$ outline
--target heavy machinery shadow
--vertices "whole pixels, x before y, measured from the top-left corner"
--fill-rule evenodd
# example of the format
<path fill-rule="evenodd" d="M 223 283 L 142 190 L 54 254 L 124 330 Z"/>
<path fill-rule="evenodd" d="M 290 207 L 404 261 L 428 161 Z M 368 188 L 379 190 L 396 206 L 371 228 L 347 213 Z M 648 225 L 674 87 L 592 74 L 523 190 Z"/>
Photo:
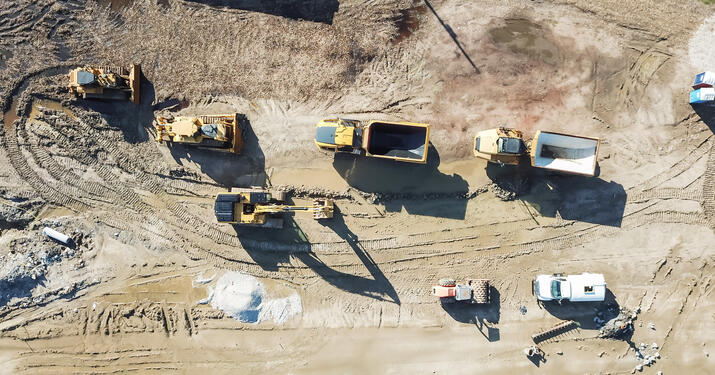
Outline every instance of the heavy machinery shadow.
<path fill-rule="evenodd" d="M 266 186 L 265 157 L 255 133 L 248 118 L 244 116 L 240 121 L 243 128 L 244 145 L 242 153 L 239 155 L 215 149 L 202 148 L 181 144 L 167 144 L 173 158 L 178 164 L 183 165 L 185 160 L 196 164 L 200 167 L 201 171 L 212 179 L 218 184 L 228 187 L 235 187 Z"/>
<path fill-rule="evenodd" d="M 535 208 L 539 215 L 547 217 L 555 217 L 559 216 L 566 220 L 573 220 L 616 227 L 621 227 L 624 212 L 627 194 L 622 185 L 612 181 L 608 182 L 596 177 L 589 177 L 558 174 L 522 164 L 518 166 L 500 166 L 493 163 L 488 163 L 486 169 L 487 176 L 502 189 L 516 193 L 518 199 L 529 203 L 531 207 Z"/>
<path fill-rule="evenodd" d="M 715 132 L 715 103 L 712 104 L 708 103 L 701 103 L 699 104 L 691 104 L 691 106 L 696 113 L 700 118 L 711 130 L 711 131 Z"/>
<path fill-rule="evenodd" d="M 495 287 L 490 285 L 490 304 L 470 304 L 457 302 L 453 303 L 442 303 L 443 309 L 455 320 L 462 323 L 473 323 L 481 334 L 490 342 L 500 341 L 500 334 L 499 329 L 495 326 L 499 323 L 500 317 L 500 293 Z"/>
<path fill-rule="evenodd" d="M 273 271 L 277 271 L 280 263 L 289 263 L 291 255 L 298 253 L 308 253 L 310 250 L 310 243 L 306 235 L 290 215 L 284 215 L 284 227 L 280 229 L 273 229 L 261 228 L 233 225 L 233 228 L 242 246 L 251 259 L 264 270 Z M 301 251 L 295 252 L 296 246 Z"/>
<path fill-rule="evenodd" d="M 315 253 L 294 255 L 326 281 L 344 291 L 369 297 L 382 301 L 388 301 L 400 305 L 400 300 L 393 286 L 367 251 L 360 245 L 358 237 L 348 228 L 337 206 L 332 220 L 321 221 L 321 223 L 331 229 L 343 239 L 353 250 L 370 274 L 371 278 L 353 275 L 338 271 L 331 268 L 319 259 Z"/>
<path fill-rule="evenodd" d="M 141 143 L 149 140 L 153 130 L 154 111 L 152 105 L 155 99 L 155 91 L 153 83 L 146 78 L 142 72 L 141 80 L 140 104 L 135 104 L 128 100 L 114 101 L 109 100 L 81 99 L 72 100 L 72 105 L 90 111 L 100 113 L 109 126 L 117 128 L 121 130 L 125 141 L 131 143 Z"/>
<path fill-rule="evenodd" d="M 379 202 L 385 204 L 385 209 L 389 212 L 399 212 L 404 208 L 409 214 L 457 219 L 464 219 L 466 210 L 467 201 L 464 197 L 468 191 L 468 184 L 459 174 L 447 175 L 439 171 L 440 158 L 436 149 L 430 144 L 427 163 L 423 164 L 408 163 L 371 157 L 358 156 L 347 154 L 335 154 L 333 166 L 349 185 L 361 191 L 379 194 L 386 197 Z"/>
<path fill-rule="evenodd" d="M 217 7 L 224 7 L 268 14 L 296 20 L 303 20 L 328 24 L 332 24 L 334 15 L 339 9 L 339 0 L 186 0 L 195 3 L 200 3 Z"/>
<path fill-rule="evenodd" d="M 453 29 L 446 23 L 442 19 L 437 13 L 428 0 L 423 0 L 427 6 L 447 32 L 463 55 L 467 60 L 473 68 L 477 74 L 480 74 L 480 70 L 478 68 L 464 49 L 459 41 L 457 36 Z"/>
<path fill-rule="evenodd" d="M 618 316 L 620 311 L 620 307 L 614 295 L 609 288 L 606 292 L 605 300 L 601 302 L 574 302 L 564 301 L 560 304 L 554 301 L 539 302 L 541 306 L 553 316 L 562 320 L 572 320 L 579 324 L 579 328 L 589 330 L 598 330 L 603 325 L 597 324 L 594 318 L 598 318 L 605 321 L 612 319 Z"/>

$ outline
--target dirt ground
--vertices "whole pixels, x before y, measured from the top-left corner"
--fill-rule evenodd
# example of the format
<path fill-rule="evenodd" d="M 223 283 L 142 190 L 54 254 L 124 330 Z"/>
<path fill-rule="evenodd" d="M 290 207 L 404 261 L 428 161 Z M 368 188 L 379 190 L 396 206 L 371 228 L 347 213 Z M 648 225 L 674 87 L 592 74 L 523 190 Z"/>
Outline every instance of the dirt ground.
<path fill-rule="evenodd" d="M 709 373 L 715 366 L 715 301 L 713 281 L 715 246 L 715 109 L 686 103 L 694 74 L 715 68 L 715 7 L 695 0 L 442 1 L 372 0 L 223 1 L 191 0 L 21 0 L 0 2 L 0 102 L 3 108 L 0 147 L 0 373 L 282 373 L 311 374 L 638 373 L 639 353 L 655 358 L 641 373 Z M 471 149 L 475 132 L 503 125 L 519 128 L 529 136 L 541 129 L 599 137 L 598 177 L 588 178 L 507 169 L 474 158 Z M 429 160 L 424 166 L 321 153 L 312 142 L 316 122 L 332 116 L 431 123 Z M 283 230 L 245 229 L 214 222 L 214 195 L 233 186 L 268 186 L 285 189 L 298 204 L 316 197 L 335 198 L 337 210 L 334 220 L 320 223 L 302 215 L 288 216 Z M 163 113 L 193 115 L 236 112 L 245 114 L 250 123 L 242 156 L 155 143 L 152 118 Z M 222 275 L 235 271 L 258 278 L 270 299 L 299 294 L 301 311 L 282 321 L 241 322 L 206 302 Z M 141 104 L 81 101 L 66 92 L 67 71 L 81 64 L 125 65 L 140 62 L 144 74 Z M 604 303 L 538 304 L 530 289 L 535 274 L 603 272 L 609 287 Z M 484 306 L 442 305 L 429 293 L 439 277 L 491 279 L 491 304 Z M 546 355 L 532 361 L 523 354 L 533 335 L 565 320 L 575 320 L 580 327 L 538 343 Z M 617 339 L 599 337 L 600 322 L 615 317 L 622 308 L 636 313 L 633 332 Z M 65 249 L 40 235 L 46 225 L 73 236 L 77 246 Z"/>

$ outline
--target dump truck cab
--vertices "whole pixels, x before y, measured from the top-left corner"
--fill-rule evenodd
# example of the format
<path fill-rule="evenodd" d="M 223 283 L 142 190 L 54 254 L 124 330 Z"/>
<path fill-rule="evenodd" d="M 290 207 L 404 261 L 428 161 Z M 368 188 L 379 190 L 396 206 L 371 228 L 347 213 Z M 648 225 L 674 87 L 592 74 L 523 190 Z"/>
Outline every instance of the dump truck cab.
<path fill-rule="evenodd" d="M 319 149 L 326 151 L 339 152 L 422 164 L 426 163 L 429 144 L 429 124 L 375 120 L 365 122 L 337 118 L 323 120 L 316 125 L 315 142 Z"/>
<path fill-rule="evenodd" d="M 604 276 L 601 274 L 583 273 L 579 275 L 573 275 L 563 276 L 562 274 L 544 275 L 537 276 L 533 283 L 533 292 L 539 301 L 559 301 L 568 300 L 574 302 L 604 301 L 606 292 L 606 284 Z"/>
<path fill-rule="evenodd" d="M 363 130 L 359 121 L 340 119 L 327 119 L 321 121 L 316 127 L 315 143 L 321 150 L 337 152 L 345 152 L 357 154 L 362 154 L 362 140 Z"/>
<path fill-rule="evenodd" d="M 474 155 L 478 157 L 494 163 L 515 165 L 519 164 L 519 158 L 526 152 L 527 148 L 524 142 L 520 131 L 513 129 L 501 127 L 496 129 L 491 129 L 479 132 L 475 137 L 474 142 Z"/>

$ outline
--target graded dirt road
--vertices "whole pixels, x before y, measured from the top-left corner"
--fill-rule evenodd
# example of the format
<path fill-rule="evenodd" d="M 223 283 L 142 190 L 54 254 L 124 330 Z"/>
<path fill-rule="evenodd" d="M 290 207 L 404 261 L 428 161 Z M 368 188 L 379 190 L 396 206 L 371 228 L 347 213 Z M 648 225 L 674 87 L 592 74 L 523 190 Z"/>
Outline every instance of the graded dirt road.
<path fill-rule="evenodd" d="M 298 1 L 292 8 L 280 2 L 172 0 L 38 0 L 0 3 L 0 102 L 3 106 L 0 139 L 0 355 L 3 373 L 437 373 L 629 373 L 643 362 L 635 352 L 659 357 L 643 373 L 705 373 L 714 366 L 713 269 L 715 214 L 715 117 L 711 109 L 686 104 L 693 75 L 715 67 L 710 46 L 715 45 L 713 7 L 697 1 L 498 1 Z M 597 178 L 583 178 L 489 165 L 471 155 L 475 132 L 502 125 L 519 128 L 531 137 L 538 129 L 601 137 Z M 427 165 L 402 164 L 321 153 L 313 144 L 314 126 L 322 117 L 423 121 L 432 124 Z M 287 217 L 285 229 L 267 231 L 216 224 L 213 212 L 214 195 L 233 186 L 269 186 L 286 190 L 298 204 L 316 197 L 333 197 L 338 210 L 333 221 L 317 222 L 299 214 Z M 250 123 L 242 156 L 155 143 L 152 119 L 162 113 L 192 115 L 243 112 Z M 121 65 L 140 62 L 144 74 L 142 104 L 89 102 L 68 97 L 65 74 L 74 66 L 94 63 Z M 537 305 L 530 282 L 539 273 L 603 272 L 610 289 L 605 303 Z M 240 272 L 261 281 L 262 312 L 240 316 L 215 308 L 221 276 Z M 492 279 L 492 303 L 486 306 L 441 305 L 429 292 L 440 277 Z M 615 317 L 621 308 L 638 312 L 633 334 L 620 339 L 598 338 L 601 321 Z M 575 320 L 581 327 L 539 344 L 546 357 L 533 363 L 523 353 L 535 334 L 564 320 Z M 77 247 L 68 250 L 40 236 L 43 225 L 74 235 Z"/>

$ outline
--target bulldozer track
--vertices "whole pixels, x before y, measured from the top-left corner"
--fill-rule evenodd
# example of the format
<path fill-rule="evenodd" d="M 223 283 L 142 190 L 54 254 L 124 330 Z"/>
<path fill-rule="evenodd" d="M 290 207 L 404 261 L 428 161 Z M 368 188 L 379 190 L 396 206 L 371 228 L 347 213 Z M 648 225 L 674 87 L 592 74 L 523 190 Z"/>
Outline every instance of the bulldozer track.
<path fill-rule="evenodd" d="M 704 199 L 702 204 L 705 214 L 708 219 L 710 228 L 715 230 L 715 148 L 711 148 L 708 158 L 706 170 L 704 175 L 703 188 L 703 195 Z"/>
<path fill-rule="evenodd" d="M 659 185 L 683 173 L 692 167 L 693 164 L 698 160 L 709 153 L 712 148 L 713 142 L 712 140 L 713 136 L 709 136 L 698 145 L 698 146 L 682 159 L 660 173 L 636 185 L 630 190 L 637 189 L 643 191 L 653 189 Z"/>

